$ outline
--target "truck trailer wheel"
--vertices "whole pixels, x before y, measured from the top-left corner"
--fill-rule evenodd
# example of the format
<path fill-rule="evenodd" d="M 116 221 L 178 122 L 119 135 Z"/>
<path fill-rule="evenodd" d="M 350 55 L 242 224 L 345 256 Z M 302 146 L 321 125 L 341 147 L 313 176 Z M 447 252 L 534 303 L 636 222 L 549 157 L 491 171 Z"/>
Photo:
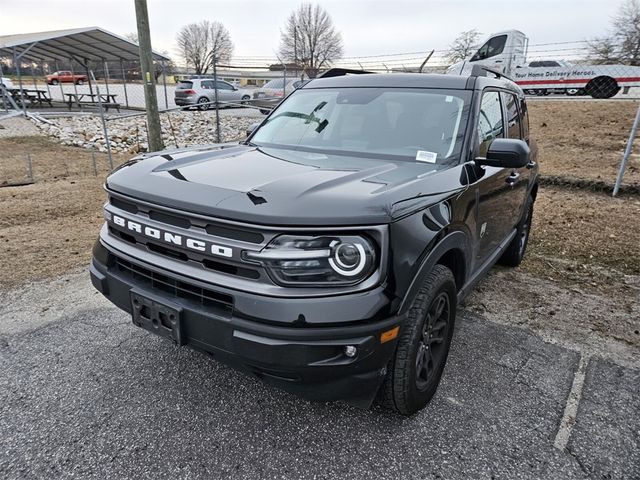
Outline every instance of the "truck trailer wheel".
<path fill-rule="evenodd" d="M 442 265 L 436 265 L 424 281 L 411 307 L 407 318 L 401 329 L 396 351 L 387 368 L 387 373 L 377 399 L 384 407 L 404 415 L 409 415 L 417 412 L 426 406 L 436 391 L 445 366 L 453 333 L 456 313 L 457 293 L 454 277 L 450 269 Z"/>
<path fill-rule="evenodd" d="M 593 79 L 586 85 L 585 89 L 587 94 L 596 99 L 607 99 L 613 97 L 619 92 L 620 88 L 614 78 L 606 76 L 601 76 Z"/>

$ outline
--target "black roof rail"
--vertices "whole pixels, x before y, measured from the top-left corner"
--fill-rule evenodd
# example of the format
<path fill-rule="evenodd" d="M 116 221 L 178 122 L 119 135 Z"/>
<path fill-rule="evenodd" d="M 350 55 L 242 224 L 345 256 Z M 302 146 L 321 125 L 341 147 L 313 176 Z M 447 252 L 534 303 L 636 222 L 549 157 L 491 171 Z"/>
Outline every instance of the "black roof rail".
<path fill-rule="evenodd" d="M 315 77 L 318 78 L 327 78 L 340 76 L 344 76 L 348 74 L 369 74 L 374 72 L 367 71 L 363 70 L 357 70 L 341 68 L 332 68 Z"/>
<path fill-rule="evenodd" d="M 475 65 L 472 67 L 471 76 L 478 77 L 486 77 L 488 72 L 494 75 L 499 79 L 502 78 L 512 81 L 512 79 L 500 72 L 482 65 Z"/>

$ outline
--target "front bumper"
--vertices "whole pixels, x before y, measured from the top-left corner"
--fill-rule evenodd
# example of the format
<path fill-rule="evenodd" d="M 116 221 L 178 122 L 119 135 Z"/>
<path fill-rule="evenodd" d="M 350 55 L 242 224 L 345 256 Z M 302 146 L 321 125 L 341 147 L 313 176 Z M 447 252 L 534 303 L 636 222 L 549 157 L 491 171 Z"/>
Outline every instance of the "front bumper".
<path fill-rule="evenodd" d="M 232 307 L 227 310 L 206 307 L 187 298 L 180 298 L 162 289 L 154 288 L 154 283 L 146 281 L 143 275 L 129 275 L 119 267 L 123 261 L 140 269 L 153 268 L 119 252 L 109 250 L 98 240 L 94 249 L 94 256 L 90 269 L 92 283 L 103 295 L 117 306 L 131 314 L 133 310 L 131 295 L 132 290 L 159 301 L 166 301 L 181 308 L 181 343 L 205 352 L 232 366 L 254 375 L 269 383 L 310 400 L 319 401 L 343 400 L 360 407 L 368 407 L 373 400 L 386 371 L 386 366 L 395 349 L 396 339 L 381 344 L 381 334 L 401 324 L 402 318 L 394 316 L 340 325 L 340 318 L 327 318 L 327 323 L 320 326 L 305 324 L 303 315 L 310 309 L 328 311 L 327 305 L 338 302 L 346 311 L 363 307 L 368 308 L 372 301 L 380 303 L 380 298 L 367 298 L 384 294 L 380 291 L 313 299 L 295 299 L 266 297 L 212 285 L 208 285 L 222 295 L 232 294 L 236 305 L 260 305 L 264 308 L 266 298 L 284 316 L 293 315 L 302 321 L 278 325 L 271 319 L 273 313 L 250 312 L 245 308 Z M 197 281 L 166 270 L 162 276 L 183 285 Z M 357 354 L 353 358 L 346 356 L 344 346 L 356 346 Z M 252 297 L 259 297 L 260 301 L 252 301 Z"/>

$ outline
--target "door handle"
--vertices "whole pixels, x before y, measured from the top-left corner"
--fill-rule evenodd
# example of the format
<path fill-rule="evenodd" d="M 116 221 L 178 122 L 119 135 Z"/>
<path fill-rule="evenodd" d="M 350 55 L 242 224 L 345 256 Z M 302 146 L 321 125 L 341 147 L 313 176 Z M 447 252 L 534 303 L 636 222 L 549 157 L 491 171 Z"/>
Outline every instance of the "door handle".
<path fill-rule="evenodd" d="M 507 183 L 511 185 L 514 185 L 518 180 L 520 176 L 520 173 L 516 172 L 512 172 L 508 178 L 507 176 L 506 183 Z"/>

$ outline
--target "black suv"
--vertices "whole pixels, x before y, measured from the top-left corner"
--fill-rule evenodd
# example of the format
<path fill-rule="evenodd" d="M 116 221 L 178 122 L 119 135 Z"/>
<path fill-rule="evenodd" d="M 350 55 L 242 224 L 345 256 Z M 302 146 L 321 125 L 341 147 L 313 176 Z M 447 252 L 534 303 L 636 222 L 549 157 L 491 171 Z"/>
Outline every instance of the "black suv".
<path fill-rule="evenodd" d="M 399 413 L 410 414 L 425 406 L 437 388 L 448 355 L 458 303 L 497 260 L 514 267 L 521 262 L 526 248 L 537 189 L 536 149 L 530 137 L 526 105 L 522 90 L 509 80 L 475 74 L 469 77 L 414 74 L 363 74 L 314 79 L 287 97 L 244 142 L 153 153 L 136 157 L 112 173 L 106 181 L 105 223 L 94 248 L 91 274 L 93 285 L 118 307 L 132 314 L 134 324 L 186 346 L 201 350 L 277 386 L 316 401 L 344 400 L 366 408 L 376 398 Z"/>

